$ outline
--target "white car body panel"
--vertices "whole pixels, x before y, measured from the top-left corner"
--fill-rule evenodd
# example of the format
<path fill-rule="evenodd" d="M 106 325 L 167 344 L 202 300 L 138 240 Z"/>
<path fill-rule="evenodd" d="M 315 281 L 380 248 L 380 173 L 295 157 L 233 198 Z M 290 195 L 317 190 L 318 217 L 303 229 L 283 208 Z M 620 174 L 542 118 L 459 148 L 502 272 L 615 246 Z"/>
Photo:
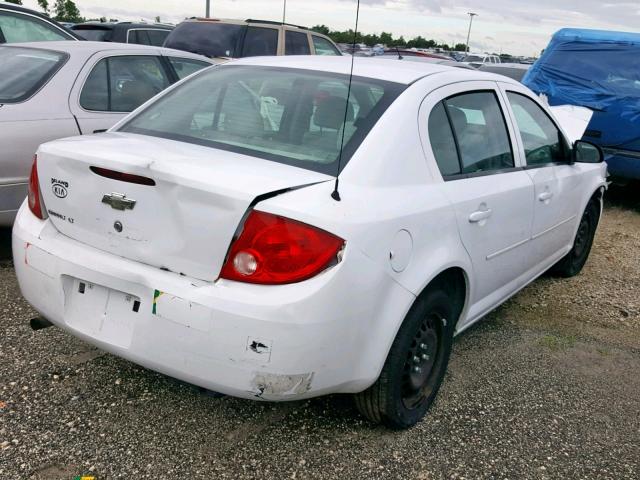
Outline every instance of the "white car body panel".
<path fill-rule="evenodd" d="M 9 47 L 41 48 L 69 53 L 69 58 L 54 76 L 30 98 L 20 103 L 0 105 L 0 137 L 3 147 L 0 151 L 0 226 L 11 226 L 21 200 L 26 196 L 26 185 L 34 154 L 40 144 L 56 139 L 107 130 L 124 117 L 127 113 L 105 112 L 88 112 L 79 107 L 79 98 L 84 81 L 98 61 L 103 58 L 121 55 L 136 55 L 173 56 L 198 60 L 214 64 L 210 59 L 191 53 L 156 47 L 98 42 L 33 42 L 26 44 L 10 43 Z"/>
<path fill-rule="evenodd" d="M 24 297 L 48 320 L 95 345 L 142 365 L 213 390 L 245 398 L 289 400 L 339 392 L 360 392 L 376 381 L 398 329 L 417 296 L 440 273 L 453 267 L 464 275 L 467 301 L 456 326 L 459 333 L 546 271 L 571 248 L 578 220 L 592 195 L 605 187 L 605 164 L 562 165 L 548 171 L 524 169 L 524 150 L 503 90 L 523 88 L 496 75 L 413 62 L 386 63 L 357 58 L 354 74 L 395 81 L 409 85 L 376 123 L 340 175 L 340 201 L 332 200 L 333 177 L 268 161 L 176 141 L 116 132 L 121 122 L 106 135 L 53 142 L 40 147 L 40 183 L 46 207 L 60 215 L 39 221 L 24 204 L 14 227 L 13 248 L 16 271 Z M 217 278 L 222 259 L 241 216 L 251 203 L 256 210 L 280 215 L 324 229 L 346 240 L 343 258 L 337 265 L 306 281 L 282 286 L 251 285 Z M 517 167 L 507 173 L 443 181 L 430 146 L 426 121 L 432 106 L 450 94 L 479 88 L 494 90 L 502 104 Z M 83 175 L 91 164 L 125 171 L 174 186 L 163 199 L 152 187 L 118 184 L 140 204 L 139 217 L 101 209 L 100 197 L 117 184 Z M 349 73 L 350 59 L 282 57 L 241 60 L 237 63 Z M 120 218 L 132 218 L 143 235 L 138 239 L 114 236 L 98 229 Z M 74 195 L 74 204 L 54 198 L 46 181 L 60 172 L 70 176 L 69 199 Z M 470 224 L 468 217 L 484 205 L 493 211 L 489 217 Z M 93 301 L 79 298 L 79 282 L 92 286 Z M 556 192 L 548 205 L 535 198 L 548 187 Z M 308 185 L 260 200 L 261 193 Z M 549 234 L 536 235 L 555 222 L 567 220 Z M 172 268 L 160 269 L 160 258 L 166 258 Z M 264 346 L 259 352 L 250 348 L 253 340 Z M 131 303 L 139 300 L 139 311 L 131 314 Z M 87 226 L 104 213 L 104 223 Z M 213 160 L 220 168 L 207 170 Z"/>

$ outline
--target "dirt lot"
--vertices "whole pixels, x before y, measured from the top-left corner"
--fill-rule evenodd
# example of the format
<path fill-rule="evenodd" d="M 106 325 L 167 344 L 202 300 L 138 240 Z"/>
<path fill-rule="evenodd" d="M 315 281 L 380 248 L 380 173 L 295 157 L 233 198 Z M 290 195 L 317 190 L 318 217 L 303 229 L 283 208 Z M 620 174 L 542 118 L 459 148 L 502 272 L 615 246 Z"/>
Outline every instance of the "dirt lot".
<path fill-rule="evenodd" d="M 206 396 L 198 390 L 99 351 L 55 328 L 32 332 L 27 321 L 36 314 L 21 297 L 9 258 L 8 231 L 0 234 L 0 479 L 69 479 L 84 473 L 100 479 L 285 478 L 409 478 L 415 479 L 466 478 L 640 479 L 640 216 L 640 192 L 637 188 L 615 189 L 608 195 L 607 206 L 590 261 L 581 275 L 571 280 L 542 278 L 456 340 L 452 362 L 440 396 L 429 416 L 413 430 L 397 433 L 373 426 L 360 419 L 346 396 L 337 396 L 290 404 L 272 404 Z"/>

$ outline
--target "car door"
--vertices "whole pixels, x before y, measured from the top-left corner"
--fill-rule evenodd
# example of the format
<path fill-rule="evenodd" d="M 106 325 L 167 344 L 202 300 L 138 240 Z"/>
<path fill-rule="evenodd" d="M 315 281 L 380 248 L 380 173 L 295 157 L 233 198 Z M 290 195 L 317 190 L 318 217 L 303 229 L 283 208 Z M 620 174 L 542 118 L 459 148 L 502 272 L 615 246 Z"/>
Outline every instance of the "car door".
<path fill-rule="evenodd" d="M 473 319 L 494 307 L 526 282 L 525 274 L 533 212 L 533 183 L 527 173 L 522 169 L 515 151 L 515 139 L 505 119 L 505 106 L 494 82 L 462 82 L 437 90 L 429 96 L 420 110 L 428 112 L 428 128 L 431 150 L 443 179 L 442 188 L 454 208 L 461 240 L 472 261 L 473 273 L 469 319 Z"/>
<path fill-rule="evenodd" d="M 517 131 L 518 147 L 525 161 L 527 173 L 534 183 L 534 214 L 532 230 L 531 255 L 527 258 L 531 269 L 545 270 L 563 254 L 571 243 L 579 213 L 575 209 L 580 203 L 580 179 L 576 172 L 576 168 L 570 164 L 570 146 L 563 133 L 543 107 L 523 89 L 511 84 L 502 84 L 514 127 Z"/>
<path fill-rule="evenodd" d="M 160 55 L 138 54 L 134 52 L 124 54 L 111 52 L 94 56 L 87 64 L 79 75 L 70 96 L 70 108 L 76 119 L 83 134 L 97 133 L 108 129 L 127 114 L 163 90 L 171 84 L 168 68 L 162 60 Z"/>

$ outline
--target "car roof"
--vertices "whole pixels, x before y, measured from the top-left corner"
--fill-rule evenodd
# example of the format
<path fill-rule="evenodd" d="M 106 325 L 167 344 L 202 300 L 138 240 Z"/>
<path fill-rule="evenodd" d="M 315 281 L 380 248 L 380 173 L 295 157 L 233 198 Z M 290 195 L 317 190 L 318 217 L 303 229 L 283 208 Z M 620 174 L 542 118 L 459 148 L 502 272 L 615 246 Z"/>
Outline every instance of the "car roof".
<path fill-rule="evenodd" d="M 274 27 L 287 27 L 307 30 L 311 31 L 312 30 L 304 26 L 280 22 L 279 21 L 256 19 L 240 19 L 218 18 L 191 17 L 186 19 L 182 22 L 199 23 L 222 23 L 242 25 L 266 25 Z M 322 35 L 320 32 L 312 32 Z"/>
<path fill-rule="evenodd" d="M 94 28 L 105 29 L 112 29 L 117 27 L 130 28 L 152 28 L 170 30 L 174 28 L 173 26 L 167 24 L 159 23 L 131 22 L 107 22 L 92 21 L 72 25 L 71 30 L 82 30 Z"/>
<path fill-rule="evenodd" d="M 159 50 L 164 54 L 169 55 L 170 54 L 185 58 L 191 58 L 206 61 L 213 64 L 211 60 L 204 56 L 184 51 L 160 47 L 136 44 L 119 43 L 115 42 L 83 41 L 78 42 L 60 41 L 48 41 L 44 42 L 34 42 L 22 43 L 2 44 L 2 47 L 10 48 L 14 47 L 37 48 L 57 51 L 72 54 L 89 56 L 95 53 L 105 51 L 135 51 L 148 50 L 155 53 Z"/>
<path fill-rule="evenodd" d="M 345 74 L 349 75 L 353 58 L 353 75 L 404 84 L 408 85 L 424 77 L 445 72 L 453 74 L 461 80 L 475 80 L 504 81 L 504 77 L 494 74 L 454 67 L 436 63 L 382 60 L 374 58 L 343 56 L 318 56 L 306 55 L 302 56 L 254 57 L 243 58 L 229 62 L 223 65 L 245 65 L 268 66 L 329 72 Z"/>

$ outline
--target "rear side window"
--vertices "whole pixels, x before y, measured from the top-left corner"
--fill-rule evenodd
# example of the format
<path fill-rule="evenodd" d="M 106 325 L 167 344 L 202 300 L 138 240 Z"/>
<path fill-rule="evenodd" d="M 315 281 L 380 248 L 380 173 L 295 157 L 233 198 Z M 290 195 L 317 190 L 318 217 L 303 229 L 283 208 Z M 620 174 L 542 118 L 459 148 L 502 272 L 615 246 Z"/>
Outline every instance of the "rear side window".
<path fill-rule="evenodd" d="M 72 30 L 86 40 L 93 41 L 109 41 L 112 35 L 112 30 L 108 28 L 76 28 Z"/>
<path fill-rule="evenodd" d="M 157 46 L 162 46 L 165 40 L 170 32 L 166 30 L 150 29 L 133 29 L 128 31 L 128 43 Z"/>
<path fill-rule="evenodd" d="M 60 29 L 34 16 L 4 11 L 0 11 L 0 31 L 4 37 L 6 43 L 69 40 L 73 38 Z"/>
<path fill-rule="evenodd" d="M 460 167 L 455 140 L 447 115 L 444 104 L 441 101 L 432 111 L 429 118 L 428 128 L 431 146 L 438 166 L 442 175 L 447 176 L 455 175 L 460 173 Z"/>
<path fill-rule="evenodd" d="M 306 55 L 310 54 L 310 48 L 307 34 L 305 33 L 290 31 L 286 31 L 285 38 L 286 38 L 285 45 L 285 55 Z"/>
<path fill-rule="evenodd" d="M 341 54 L 333 44 L 325 38 L 314 35 L 312 35 L 312 39 L 314 44 L 315 52 L 316 55 L 327 55 L 340 56 Z"/>
<path fill-rule="evenodd" d="M 527 165 L 532 166 L 567 161 L 567 154 L 563 135 L 547 115 L 535 102 L 523 95 L 508 91 L 507 95 L 519 129 L 524 147 Z"/>
<path fill-rule="evenodd" d="M 150 56 L 118 56 L 100 60 L 91 72 L 84 85 L 80 97 L 80 105 L 87 110 L 110 112 L 130 112 L 166 88 L 170 83 L 158 57 Z"/>
<path fill-rule="evenodd" d="M 444 177 L 463 174 L 472 174 L 504 170 L 515 166 L 513 154 L 505 120 L 495 92 L 471 92 L 450 97 L 433 108 L 429 120 L 429 133 L 430 141 L 439 169 Z M 453 153 L 458 164 L 454 163 Z"/>
<path fill-rule="evenodd" d="M 179 79 L 184 78 L 204 68 L 211 66 L 209 63 L 192 59 L 173 57 L 167 57 L 176 74 Z"/>
<path fill-rule="evenodd" d="M 258 27 L 248 27 L 245 38 L 242 54 L 243 57 L 260 56 L 268 56 L 277 55 L 278 39 L 279 31 L 275 29 Z"/>
<path fill-rule="evenodd" d="M 348 75 L 298 69 L 228 65 L 210 69 L 188 80 L 126 123 L 120 131 L 160 137 L 247 155 L 333 175 L 337 174 L 341 140 L 344 133 L 344 148 L 341 166 L 344 166 L 384 112 L 406 86 L 363 77 L 354 77 L 348 104 L 347 99 L 349 79 Z"/>
<path fill-rule="evenodd" d="M 134 44 L 151 45 L 149 35 L 147 30 L 134 29 L 127 32 L 127 43 Z"/>
<path fill-rule="evenodd" d="M 177 26 L 168 36 L 164 45 L 166 47 L 200 54 L 210 57 L 238 57 L 239 53 L 237 49 L 246 27 L 242 25 L 230 24 L 211 22 L 195 22 L 185 21 Z"/>
<path fill-rule="evenodd" d="M 66 61 L 69 56 L 65 53 L 46 50 L 17 47 L 0 47 L 0 95 L 0 104 L 18 103 L 28 99 L 50 80 Z"/>

